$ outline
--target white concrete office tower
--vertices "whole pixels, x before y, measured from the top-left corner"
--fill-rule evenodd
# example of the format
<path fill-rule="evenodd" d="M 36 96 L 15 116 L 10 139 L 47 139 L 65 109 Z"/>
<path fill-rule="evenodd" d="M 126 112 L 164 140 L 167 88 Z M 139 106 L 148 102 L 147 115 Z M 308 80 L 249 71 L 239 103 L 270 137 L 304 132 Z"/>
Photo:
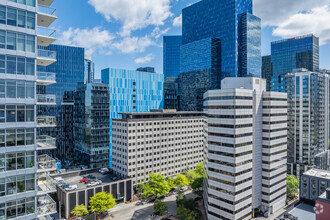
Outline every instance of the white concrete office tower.
<path fill-rule="evenodd" d="M 148 182 L 150 173 L 160 173 L 166 177 L 175 176 L 180 173 L 184 173 L 188 169 L 194 169 L 197 163 L 201 162 L 203 159 L 204 133 L 202 112 L 176 112 L 176 110 L 155 110 L 148 113 L 128 113 L 122 114 L 122 119 L 113 119 L 112 124 L 112 140 L 113 148 L 112 155 L 114 172 L 124 177 L 129 177 L 133 178 L 133 185 Z"/>
<path fill-rule="evenodd" d="M 329 71 L 322 70 L 318 73 L 309 71 L 305 69 L 296 69 L 294 72 L 286 75 L 286 86 L 288 97 L 288 172 L 299 177 L 303 173 L 313 167 L 316 155 L 319 155 L 328 149 L 329 137 L 329 88 L 330 84 Z"/>
<path fill-rule="evenodd" d="M 47 193 L 57 191 L 49 175 L 50 171 L 56 170 L 56 161 L 46 155 L 38 156 L 37 150 L 55 149 L 55 139 L 36 131 L 41 127 L 55 126 L 55 119 L 47 116 L 37 116 L 38 105 L 55 104 L 55 97 L 51 95 L 36 95 L 36 85 L 47 85 L 55 83 L 55 73 L 37 72 L 37 65 L 46 66 L 56 61 L 56 54 L 51 51 L 41 50 L 38 46 L 47 46 L 56 40 L 55 31 L 47 28 L 56 18 L 56 10 L 49 7 L 54 0 L 0 0 L 0 7 L 0 134 L 0 219 L 48 219 L 50 214 L 56 213 L 56 204 Z"/>
<path fill-rule="evenodd" d="M 204 185 L 204 197 L 208 220 L 222 219 L 229 220 L 243 220 L 252 218 L 254 208 L 260 208 L 265 213 L 273 213 L 285 205 L 286 199 L 287 127 L 287 97 L 286 93 L 266 92 L 266 79 L 247 77 L 249 78 L 225 78 L 222 82 L 222 90 L 210 90 L 204 94 L 204 112 L 207 118 L 207 143 L 204 158 L 205 169 L 208 177 Z"/>

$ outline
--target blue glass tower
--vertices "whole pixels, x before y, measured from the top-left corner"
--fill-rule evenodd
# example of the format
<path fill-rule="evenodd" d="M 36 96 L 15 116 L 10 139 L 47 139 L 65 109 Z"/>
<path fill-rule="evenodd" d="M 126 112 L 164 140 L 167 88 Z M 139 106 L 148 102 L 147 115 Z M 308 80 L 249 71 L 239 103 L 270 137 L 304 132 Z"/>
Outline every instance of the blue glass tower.
<path fill-rule="evenodd" d="M 57 59 L 58 61 L 46 67 L 38 66 L 38 72 L 47 72 L 56 73 L 56 79 L 57 83 L 49 86 L 38 86 L 37 91 L 38 89 L 39 94 L 56 94 L 56 105 L 50 106 L 40 106 L 39 113 L 43 115 L 57 116 L 57 127 L 55 128 L 48 129 L 49 132 L 56 137 L 57 143 L 57 149 L 49 152 L 52 155 L 63 161 L 72 159 L 73 151 L 73 140 L 68 140 L 68 137 L 74 137 L 72 135 L 73 131 L 68 129 L 66 121 L 72 114 L 68 110 L 63 110 L 71 106 L 67 106 L 66 97 L 68 92 L 76 90 L 79 82 L 84 82 L 85 61 L 84 58 L 84 48 L 75 47 L 59 45 L 50 45 L 43 49 L 56 51 Z"/>
<path fill-rule="evenodd" d="M 182 44 L 182 36 L 164 36 L 163 41 L 163 72 L 166 78 L 167 77 L 177 77 L 180 73 L 180 48 Z"/>
<path fill-rule="evenodd" d="M 271 90 L 274 91 L 285 92 L 285 73 L 292 73 L 294 69 L 303 68 L 307 69 L 307 70 L 316 72 L 319 71 L 319 38 L 315 37 L 314 35 L 310 34 L 311 35 L 302 36 L 289 39 L 282 40 L 271 43 L 271 58 L 273 69 L 273 73 L 271 85 Z"/>
<path fill-rule="evenodd" d="M 164 87 L 164 74 L 134 71 L 130 70 L 125 70 L 108 68 L 101 71 L 101 79 L 102 83 L 109 84 L 110 96 L 110 138 L 109 165 L 112 169 L 112 139 L 111 135 L 112 127 L 112 118 L 120 118 L 119 113 L 144 112 L 148 112 L 152 109 L 163 109 L 164 105 L 163 101 Z"/>

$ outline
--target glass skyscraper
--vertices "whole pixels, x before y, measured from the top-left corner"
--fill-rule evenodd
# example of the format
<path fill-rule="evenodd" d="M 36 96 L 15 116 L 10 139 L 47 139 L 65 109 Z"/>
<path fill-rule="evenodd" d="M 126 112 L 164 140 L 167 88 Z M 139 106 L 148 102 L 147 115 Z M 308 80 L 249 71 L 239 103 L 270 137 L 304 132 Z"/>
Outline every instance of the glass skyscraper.
<path fill-rule="evenodd" d="M 109 85 L 110 97 L 110 138 L 109 165 L 112 169 L 112 149 L 111 142 L 112 118 L 120 118 L 119 113 L 146 112 L 148 112 L 152 109 L 163 109 L 164 105 L 163 97 L 164 93 L 164 74 L 144 72 L 108 68 L 101 71 L 101 82 Z"/>
<path fill-rule="evenodd" d="M 315 37 L 315 36 L 311 34 L 309 35 L 301 36 L 289 39 L 286 39 L 274 42 L 271 43 L 271 59 L 273 67 L 273 74 L 271 82 L 271 90 L 274 91 L 285 92 L 285 74 L 292 73 L 294 69 L 303 68 L 315 72 L 319 71 L 319 38 Z"/>
<path fill-rule="evenodd" d="M 89 59 L 85 59 L 85 67 L 84 82 L 85 84 L 89 83 L 93 83 L 95 79 L 95 66 L 93 61 Z"/>
<path fill-rule="evenodd" d="M 54 137 L 56 137 L 57 143 L 57 149 L 47 153 L 61 160 L 64 166 L 64 160 L 72 160 L 72 154 L 70 154 L 72 146 L 67 145 L 73 142 L 66 139 L 71 136 L 68 132 L 74 132 L 69 130 L 69 127 L 60 127 L 66 125 L 67 123 L 60 120 L 68 120 L 66 114 L 73 115 L 68 111 L 70 107 L 67 102 L 62 100 L 67 97 L 68 92 L 76 90 L 78 83 L 84 82 L 85 67 L 84 48 L 60 45 L 50 45 L 42 48 L 44 49 L 56 51 L 57 62 L 45 67 L 38 67 L 38 71 L 56 73 L 56 79 L 57 83 L 49 86 L 38 86 L 38 92 L 41 94 L 55 94 L 56 96 L 55 104 L 51 106 L 43 106 L 39 109 L 39 113 L 45 115 L 53 116 L 57 118 L 57 126 L 48 130 L 49 134 Z"/>
<path fill-rule="evenodd" d="M 180 48 L 182 44 L 182 36 L 164 36 L 163 39 L 163 71 L 165 78 L 170 77 L 178 77 L 180 73 Z"/>
<path fill-rule="evenodd" d="M 56 148 L 54 138 L 39 130 L 43 128 L 55 126 L 55 118 L 48 115 L 37 114 L 39 107 L 47 105 L 53 105 L 55 98 L 53 93 L 46 96 L 36 92 L 36 85 L 48 85 L 56 83 L 56 73 L 37 71 L 37 66 L 48 66 L 56 61 L 56 52 L 50 50 L 38 49 L 37 46 L 47 46 L 56 40 L 56 31 L 48 28 L 56 18 L 56 9 L 49 7 L 54 0 L 37 1 L 33 0 L 1 0 L 0 6 L 0 124 L 0 219 L 20 219 L 24 220 L 47 219 L 50 214 L 56 213 L 56 204 L 47 193 L 56 192 L 56 187 L 49 174 L 57 169 L 55 160 L 47 155 L 38 155 L 39 150 Z"/>
<path fill-rule="evenodd" d="M 260 19 L 252 14 L 252 0 L 203 0 L 183 9 L 182 14 L 183 18 L 182 33 L 182 41 L 180 61 L 179 94 L 180 98 L 180 110 L 202 110 L 202 103 L 203 93 L 210 89 L 219 89 L 221 85 L 220 82 L 224 77 L 243 77 L 250 76 L 261 77 L 261 32 Z M 199 85 L 188 85 L 192 82 L 200 82 L 197 77 L 207 78 L 208 82 L 203 83 Z M 193 78 L 190 83 L 189 78 Z"/>
<path fill-rule="evenodd" d="M 262 66 L 261 70 L 262 74 L 262 78 L 266 79 L 267 83 L 267 91 L 270 91 L 271 78 L 273 74 L 273 68 L 271 60 L 271 56 L 270 55 L 268 56 L 263 56 L 262 59 Z"/>

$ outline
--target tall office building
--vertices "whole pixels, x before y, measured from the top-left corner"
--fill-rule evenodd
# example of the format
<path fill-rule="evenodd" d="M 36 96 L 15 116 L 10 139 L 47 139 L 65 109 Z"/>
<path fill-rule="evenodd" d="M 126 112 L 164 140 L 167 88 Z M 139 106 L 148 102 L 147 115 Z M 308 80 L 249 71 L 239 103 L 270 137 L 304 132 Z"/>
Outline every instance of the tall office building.
<path fill-rule="evenodd" d="M 54 118 L 44 115 L 37 115 L 37 109 L 42 105 L 52 105 L 54 101 L 54 95 L 46 96 L 36 93 L 36 85 L 48 85 L 56 83 L 55 73 L 42 72 L 36 71 L 38 66 L 47 66 L 56 61 L 56 53 L 53 51 L 37 49 L 37 46 L 47 46 L 56 40 L 54 30 L 46 28 L 56 19 L 56 9 L 51 8 L 52 0 L 37 1 L 33 0 L 22 1 L 10 0 L 2 0 L 0 4 L 1 15 L 0 22 L 0 33 L 1 37 L 0 44 L 0 126 L 0 193 L 1 197 L 0 208 L 0 219 L 46 219 L 51 214 L 56 213 L 56 204 L 47 193 L 55 192 L 56 188 L 49 176 L 49 172 L 56 170 L 56 161 L 47 155 L 38 155 L 37 150 L 52 149 L 56 147 L 53 138 L 44 133 L 37 132 L 37 128 L 54 126 Z"/>
<path fill-rule="evenodd" d="M 175 77 L 166 77 L 164 81 L 164 109 L 174 109 L 179 110 L 179 106 L 178 89 L 178 79 Z"/>
<path fill-rule="evenodd" d="M 222 82 L 222 90 L 209 90 L 204 96 L 204 112 L 207 118 L 207 145 L 205 149 L 204 164 L 208 177 L 204 185 L 204 197 L 207 215 L 209 220 L 218 219 L 241 220 L 251 219 L 253 210 L 258 207 L 265 213 L 272 214 L 285 205 L 286 201 L 287 123 L 287 95 L 284 93 L 266 92 L 266 80 L 258 78 L 249 77 L 247 78 L 225 78 Z"/>
<path fill-rule="evenodd" d="M 295 175 L 299 176 L 314 165 L 315 156 L 323 152 L 328 149 L 329 135 L 329 89 L 330 83 L 329 74 L 323 73 L 311 72 L 305 69 L 296 69 L 293 73 L 287 74 L 285 84 L 288 96 L 288 172 Z"/>
<path fill-rule="evenodd" d="M 182 36 L 164 36 L 163 39 L 163 71 L 165 78 L 170 77 L 178 77 L 180 73 L 180 48 L 182 44 Z"/>
<path fill-rule="evenodd" d="M 148 112 L 152 109 L 163 109 L 164 101 L 163 103 L 164 89 L 164 75 L 162 74 L 118 69 L 108 68 L 101 71 L 101 77 L 102 83 L 105 83 L 109 85 L 110 95 L 110 138 L 109 165 L 112 169 L 112 147 L 111 134 L 112 118 L 120 118 L 119 113 Z"/>
<path fill-rule="evenodd" d="M 110 100 L 109 93 L 109 85 L 101 83 L 90 83 L 86 84 L 80 83 L 77 89 L 74 93 L 73 121 L 74 123 L 74 158 L 82 164 L 92 168 L 97 168 L 108 167 L 109 161 L 109 154 L 110 132 L 109 127 L 110 123 L 109 110 L 110 105 L 109 104 Z"/>
<path fill-rule="evenodd" d="M 271 78 L 273 74 L 273 68 L 271 60 L 271 56 L 270 55 L 268 56 L 263 56 L 262 59 L 262 68 L 261 70 L 262 74 L 262 78 L 266 79 L 267 85 L 266 89 L 268 90 L 266 91 L 270 91 Z"/>
<path fill-rule="evenodd" d="M 122 114 L 122 119 L 113 119 L 112 125 L 113 155 L 113 169 L 115 173 L 125 178 L 129 177 L 133 178 L 133 185 L 148 182 L 150 173 L 160 173 L 166 177 L 175 176 L 180 173 L 184 173 L 188 169 L 194 169 L 197 163 L 203 161 L 204 137 L 204 120 L 201 112 L 177 112 L 174 110 L 160 110 L 142 113 L 130 113 Z"/>
<path fill-rule="evenodd" d="M 56 52 L 57 62 L 45 67 L 38 67 L 38 71 L 56 73 L 57 83 L 49 86 L 38 86 L 37 91 L 41 94 L 55 94 L 56 98 L 55 105 L 51 106 L 44 106 L 38 110 L 40 114 L 52 116 L 56 117 L 57 121 L 57 126 L 49 129 L 47 131 L 51 136 L 56 137 L 56 141 L 57 149 L 46 153 L 62 161 L 62 165 L 66 165 L 63 160 L 70 160 L 70 150 L 73 146 L 69 144 L 74 140 L 69 140 L 66 138 L 70 137 L 73 130 L 70 130 L 70 127 L 62 127 L 67 123 L 59 121 L 65 118 L 69 118 L 72 114 L 67 111 L 63 111 L 65 107 L 61 105 L 64 104 L 67 108 L 69 103 L 63 101 L 67 98 L 67 92 L 76 90 L 78 83 L 84 82 L 85 61 L 84 56 L 84 48 L 60 45 L 52 45 L 43 48 Z M 67 113 L 70 115 L 62 115 Z"/>
<path fill-rule="evenodd" d="M 203 107 L 201 101 L 204 92 L 210 89 L 220 89 L 221 80 L 226 77 L 241 77 L 250 76 L 261 77 L 261 32 L 260 19 L 252 14 L 252 0 L 203 0 L 183 9 L 182 41 L 180 61 L 180 79 L 179 84 L 180 106 L 180 110 L 196 110 L 200 111 Z M 208 79 L 206 81 L 199 82 L 198 78 Z"/>
<path fill-rule="evenodd" d="M 95 66 L 93 61 L 89 59 L 85 59 L 85 65 L 84 82 L 85 84 L 89 83 L 93 83 L 95 79 Z"/>
<path fill-rule="evenodd" d="M 313 72 L 319 72 L 319 38 L 315 37 L 315 36 L 310 34 L 310 35 L 296 37 L 294 38 L 277 41 L 271 43 L 271 60 L 273 68 L 273 74 L 271 84 L 271 91 L 285 92 L 285 74 L 292 73 L 294 69 L 303 68 Z"/>

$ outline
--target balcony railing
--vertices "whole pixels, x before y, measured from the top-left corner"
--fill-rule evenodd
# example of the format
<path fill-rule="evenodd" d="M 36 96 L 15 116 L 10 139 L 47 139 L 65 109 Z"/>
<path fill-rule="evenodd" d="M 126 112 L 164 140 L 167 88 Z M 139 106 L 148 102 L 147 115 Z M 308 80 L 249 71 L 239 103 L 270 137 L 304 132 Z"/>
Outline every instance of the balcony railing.
<path fill-rule="evenodd" d="M 38 174 L 38 183 L 37 181 L 38 187 L 38 194 L 45 194 L 49 193 L 56 192 L 56 184 L 54 180 L 46 173 L 42 173 Z"/>
<path fill-rule="evenodd" d="M 51 51 L 47 50 L 38 49 L 38 57 L 43 58 L 56 60 L 56 53 L 55 51 Z"/>
<path fill-rule="evenodd" d="M 53 149 L 57 148 L 56 147 L 56 138 L 50 137 L 51 136 L 41 135 L 43 136 L 38 136 L 37 139 L 38 150 Z"/>
<path fill-rule="evenodd" d="M 53 171 L 57 169 L 56 162 L 57 164 L 56 160 L 51 157 L 47 155 L 42 155 L 38 156 L 38 163 L 37 161 L 38 167 L 38 172 L 40 172 Z"/>
<path fill-rule="evenodd" d="M 47 82 L 56 83 L 56 75 L 55 73 L 47 72 L 39 72 L 38 70 L 37 75 L 37 81 Z"/>
<path fill-rule="evenodd" d="M 38 9 L 38 13 L 46 14 L 52 16 L 56 17 L 56 8 L 41 6 L 43 5 L 39 5 Z"/>
<path fill-rule="evenodd" d="M 38 116 L 37 119 L 37 126 L 40 127 L 56 127 L 56 117 L 50 116 Z"/>
<path fill-rule="evenodd" d="M 57 212 L 56 209 L 56 202 L 48 195 L 38 196 L 38 203 L 37 207 L 38 211 L 38 217 L 52 214 Z"/>
<path fill-rule="evenodd" d="M 56 103 L 56 95 L 37 94 L 37 104 L 40 105 L 55 105 Z"/>
<path fill-rule="evenodd" d="M 43 27 L 38 27 L 37 30 L 37 35 L 48 37 L 52 38 L 56 38 L 56 31 L 57 30 Z"/>

